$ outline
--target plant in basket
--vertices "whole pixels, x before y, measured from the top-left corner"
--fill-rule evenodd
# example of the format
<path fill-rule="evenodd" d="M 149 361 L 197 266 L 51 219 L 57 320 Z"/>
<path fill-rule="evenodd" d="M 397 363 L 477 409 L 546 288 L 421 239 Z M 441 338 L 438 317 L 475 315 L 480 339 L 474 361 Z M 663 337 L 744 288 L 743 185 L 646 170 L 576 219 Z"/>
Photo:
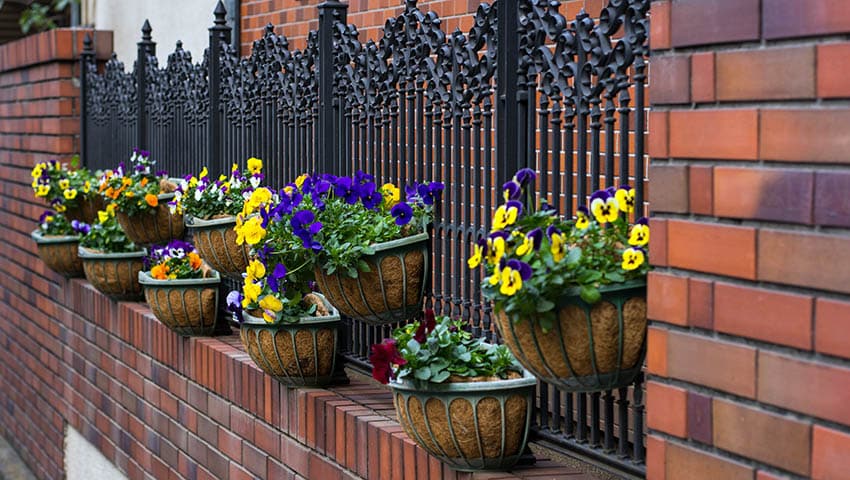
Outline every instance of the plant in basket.
<path fill-rule="evenodd" d="M 360 172 L 350 177 L 323 175 L 304 178 L 301 190 L 310 200 L 305 209 L 313 214 L 292 227 L 313 259 L 318 287 L 343 314 L 373 324 L 383 324 L 411 319 L 421 310 L 426 280 L 429 271 L 427 226 L 432 221 L 444 187 L 442 183 L 413 184 L 406 187 L 404 200 L 399 187 L 388 183 L 379 188 L 371 175 Z"/>
<path fill-rule="evenodd" d="M 78 220 L 69 220 L 62 214 L 47 210 L 39 217 L 39 226 L 31 235 L 37 246 L 38 255 L 49 268 L 66 277 L 74 277 L 83 275 L 83 266 L 78 254 L 78 247 L 81 236 L 87 234 L 90 229 L 89 225 Z"/>
<path fill-rule="evenodd" d="M 215 331 L 217 317 L 219 274 L 208 268 L 190 243 L 179 240 L 173 240 L 166 245 L 152 247 L 144 260 L 145 270 L 138 273 L 139 282 L 143 286 L 146 300 L 155 316 L 164 324 L 177 333 L 183 335 L 211 335 Z"/>
<path fill-rule="evenodd" d="M 107 202 L 117 204 L 118 222 L 132 241 L 141 245 L 167 242 L 172 239 L 182 238 L 184 229 L 182 214 L 170 212 L 166 203 L 173 198 L 176 185 L 168 179 L 165 171 L 154 171 L 155 161 L 151 159 L 150 153 L 135 148 L 128 165 L 122 161 L 116 169 L 106 171 L 101 177 L 97 190 Z"/>
<path fill-rule="evenodd" d="M 31 171 L 33 191 L 36 197 L 45 200 L 58 213 L 62 213 L 67 219 L 91 223 L 95 222 L 97 209 L 103 205 L 93 186 L 96 181 L 90 170 L 79 167 L 79 157 L 75 156 L 69 164 L 63 164 L 55 160 L 36 164 Z"/>
<path fill-rule="evenodd" d="M 447 317 L 435 318 L 433 311 L 427 310 L 423 319 L 395 330 L 392 337 L 372 347 L 371 359 L 374 379 L 391 386 L 398 419 L 408 436 L 433 455 L 457 470 L 505 469 L 512 466 L 523 452 L 530 423 L 532 401 L 536 380 L 519 365 L 505 346 L 489 344 L 466 331 L 464 322 Z"/>
<path fill-rule="evenodd" d="M 190 229 L 197 249 L 202 258 L 215 269 L 223 273 L 233 276 L 241 274 L 246 268 L 249 258 L 249 246 L 244 244 L 240 245 L 236 243 L 236 234 L 233 228 L 236 224 L 236 215 L 242 212 L 245 203 L 260 185 L 263 179 L 261 159 L 251 158 L 247 162 L 247 168 L 241 172 L 237 164 L 233 165 L 229 176 L 221 175 L 216 181 L 210 176 L 206 167 L 196 176 L 189 175 L 179 182 L 174 197 L 168 204 L 172 213 L 183 213 L 186 226 Z"/>
<path fill-rule="evenodd" d="M 282 382 L 293 385 L 319 385 L 329 383 L 332 379 L 336 360 L 337 334 L 340 323 L 339 314 L 323 296 L 312 292 L 313 274 L 309 254 L 303 247 L 303 241 L 291 226 L 303 221 L 313 212 L 306 210 L 297 210 L 304 198 L 295 186 L 287 186 L 277 194 L 263 187 L 257 188 L 245 203 L 243 211 L 245 217 L 240 214 L 237 227 L 238 241 L 252 246 L 253 258 L 245 269 L 242 292 L 232 292 L 228 297 L 228 304 L 241 323 L 241 338 L 250 356 L 259 367 Z"/>
<path fill-rule="evenodd" d="M 599 390 L 627 385 L 640 370 L 645 350 L 646 322 L 645 281 L 648 270 L 647 253 L 649 226 L 646 217 L 630 223 L 628 219 L 634 208 L 634 191 L 628 186 L 599 190 L 591 195 L 589 208 L 582 206 L 577 209 L 575 218 L 564 219 L 546 204 L 535 210 L 533 186 L 535 172 L 525 168 L 504 186 L 505 203 L 496 209 L 491 234 L 475 243 L 469 262 L 471 269 L 483 264 L 487 275 L 481 287 L 485 296 L 493 301 L 497 324 L 505 342 L 523 365 L 537 376 L 568 390 L 577 391 Z"/>
<path fill-rule="evenodd" d="M 87 280 L 101 292 L 117 300 L 135 300 L 141 298 L 142 290 L 138 280 L 138 274 L 143 268 L 144 251 L 137 247 L 126 235 L 116 220 L 116 204 L 110 204 L 103 210 L 98 212 L 98 220 L 80 240 L 79 253 Z"/>

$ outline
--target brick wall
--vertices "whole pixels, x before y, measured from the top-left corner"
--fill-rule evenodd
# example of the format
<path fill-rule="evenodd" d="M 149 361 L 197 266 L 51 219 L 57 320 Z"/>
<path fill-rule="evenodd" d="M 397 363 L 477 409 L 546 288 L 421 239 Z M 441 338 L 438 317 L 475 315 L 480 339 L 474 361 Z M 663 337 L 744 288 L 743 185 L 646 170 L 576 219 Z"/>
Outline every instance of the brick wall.
<path fill-rule="evenodd" d="M 677 0 L 652 3 L 652 102 L 650 148 L 651 207 L 655 216 L 651 257 L 657 267 L 649 282 L 649 312 L 652 322 L 649 335 L 647 421 L 652 432 L 648 440 L 648 479 L 702 479 L 847 478 L 850 462 L 850 266 L 845 252 L 850 251 L 850 154 L 847 64 L 850 60 L 850 4 L 842 0 Z"/>
<path fill-rule="evenodd" d="M 261 37 L 265 26 L 271 23 L 290 40 L 290 48 L 302 48 L 308 32 L 318 28 L 318 12 L 316 8 L 323 0 L 241 0 L 241 29 L 242 55 L 249 54 L 251 42 Z M 386 19 L 399 15 L 403 10 L 404 0 L 350 0 L 343 3 L 348 3 L 348 22 L 357 25 L 361 41 L 369 39 L 376 41 L 380 39 Z M 417 4 L 423 12 L 435 11 L 441 19 L 444 32 L 449 33 L 458 28 L 466 32 L 472 27 L 473 15 L 483 0 L 419 0 Z M 561 12 L 570 20 L 583 8 L 593 15 L 599 14 L 606 0 L 567 0 L 562 2 Z"/>

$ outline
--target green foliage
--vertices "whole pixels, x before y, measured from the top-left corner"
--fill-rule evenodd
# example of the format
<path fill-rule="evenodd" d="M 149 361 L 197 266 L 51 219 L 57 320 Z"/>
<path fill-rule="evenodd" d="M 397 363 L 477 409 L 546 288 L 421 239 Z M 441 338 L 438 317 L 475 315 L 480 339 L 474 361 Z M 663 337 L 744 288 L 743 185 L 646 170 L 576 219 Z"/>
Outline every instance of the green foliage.
<path fill-rule="evenodd" d="M 151 159 L 149 152 L 134 150 L 128 166 L 123 161 L 116 169 L 105 172 L 100 180 L 99 190 L 107 202 L 114 203 L 122 213 L 132 216 L 144 213 L 154 214 L 159 202 L 157 197 L 161 192 L 161 180 L 166 180 L 167 172 L 154 172 L 155 161 Z"/>
<path fill-rule="evenodd" d="M 19 24 L 23 33 L 28 34 L 31 30 L 40 31 L 48 30 L 56 28 L 56 24 L 51 17 L 51 12 L 60 13 L 72 5 L 80 3 L 80 0 L 52 0 L 52 2 L 44 4 L 35 2 L 31 4 L 23 11 L 19 20 Z M 3 1 L 0 0 L 0 8 L 3 8 Z"/>
<path fill-rule="evenodd" d="M 99 212 L 99 221 L 91 226 L 90 232 L 81 238 L 80 246 L 104 253 L 120 253 L 133 252 L 138 250 L 134 243 L 128 239 L 114 215 L 114 208 L 107 207 L 107 210 Z"/>

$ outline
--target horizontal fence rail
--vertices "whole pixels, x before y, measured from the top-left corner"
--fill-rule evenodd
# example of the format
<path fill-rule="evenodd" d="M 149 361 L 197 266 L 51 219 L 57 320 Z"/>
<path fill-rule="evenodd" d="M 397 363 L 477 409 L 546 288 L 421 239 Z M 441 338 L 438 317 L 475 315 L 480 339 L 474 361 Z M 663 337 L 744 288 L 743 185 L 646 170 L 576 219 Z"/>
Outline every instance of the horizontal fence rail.
<path fill-rule="evenodd" d="M 231 166 L 253 156 L 265 159 L 267 181 L 278 188 L 304 172 L 327 172 L 339 175 L 365 170 L 382 182 L 443 181 L 446 185 L 439 216 L 433 227 L 433 280 L 426 302 L 439 313 L 464 318 L 475 335 L 498 341 L 490 306 L 480 292 L 481 272 L 465 268 L 471 243 L 488 232 L 491 212 L 500 199 L 500 186 L 520 167 L 537 169 L 539 196 L 568 216 L 597 188 L 625 184 L 635 187 L 637 204 L 644 207 L 647 60 L 649 0 L 609 0 L 596 18 L 583 11 L 573 19 L 564 18 L 558 1 L 540 0 L 481 3 L 469 31 L 444 32 L 438 14 L 419 10 L 416 0 L 406 0 L 402 14 L 387 20 L 380 40 L 361 42 L 357 27 L 347 23 L 347 5 L 329 0 L 319 6 L 319 30 L 310 32 L 303 49 L 295 49 L 269 25 L 245 58 L 233 49 L 222 3 L 217 5 L 209 46 L 196 61 L 178 42 L 165 67 L 159 67 L 150 24 L 144 23 L 137 57 L 129 74 L 115 57 L 98 66 L 89 38 L 82 54 L 81 156 L 91 169 L 110 168 L 127 157 L 134 146 L 152 151 L 160 166 L 178 177 L 208 166 L 212 175 L 227 172 Z M 535 407 L 537 441 L 620 474 L 644 475 L 644 415 L 642 377 L 630 389 L 575 395 L 540 382 Z M 343 335 L 344 355 L 350 365 L 367 370 L 369 346 L 389 335 L 390 327 L 372 327 L 349 319 Z"/>

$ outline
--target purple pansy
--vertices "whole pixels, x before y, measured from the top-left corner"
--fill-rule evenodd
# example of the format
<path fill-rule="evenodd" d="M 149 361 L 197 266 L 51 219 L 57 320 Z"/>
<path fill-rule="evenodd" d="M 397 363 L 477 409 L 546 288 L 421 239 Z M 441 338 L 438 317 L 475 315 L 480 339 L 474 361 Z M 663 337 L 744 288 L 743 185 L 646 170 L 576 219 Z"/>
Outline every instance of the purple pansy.
<path fill-rule="evenodd" d="M 390 212 L 395 219 L 395 223 L 400 226 L 405 225 L 409 223 L 413 217 L 413 211 L 410 205 L 404 202 L 401 202 L 392 207 L 391 212 Z"/>

